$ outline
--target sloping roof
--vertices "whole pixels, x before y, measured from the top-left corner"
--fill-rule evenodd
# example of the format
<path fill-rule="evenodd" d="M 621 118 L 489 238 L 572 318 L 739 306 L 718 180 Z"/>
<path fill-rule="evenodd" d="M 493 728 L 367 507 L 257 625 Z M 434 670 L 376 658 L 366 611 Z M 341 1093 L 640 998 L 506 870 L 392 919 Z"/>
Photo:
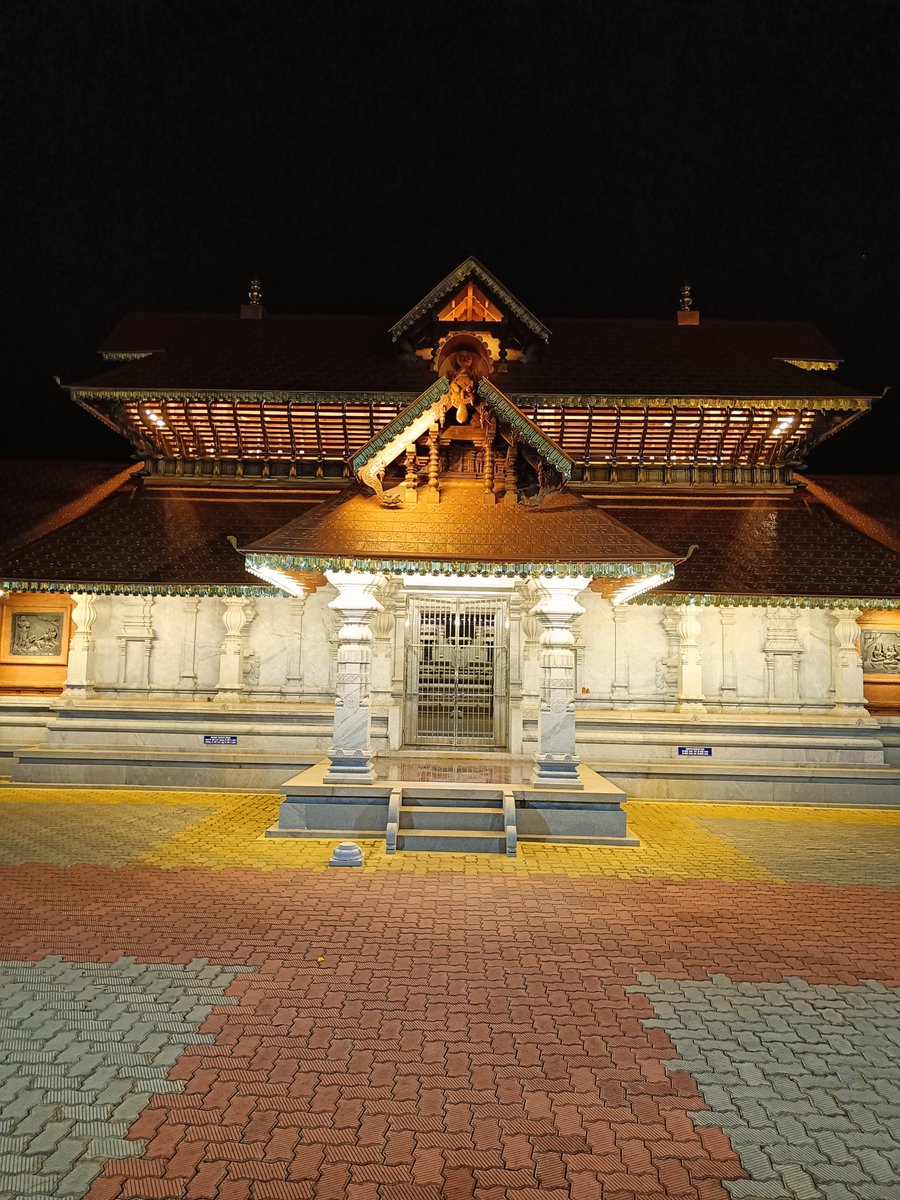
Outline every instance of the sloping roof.
<path fill-rule="evenodd" d="M 564 564 L 603 563 L 674 563 L 678 558 L 571 492 L 563 491 L 547 496 L 539 506 L 482 503 L 482 484 L 459 481 L 443 482 L 439 504 L 428 503 L 424 494 L 416 506 L 388 509 L 356 487 L 251 543 L 240 545 L 247 554 L 285 556 L 306 560 L 369 560 L 431 563 Z"/>
<path fill-rule="evenodd" d="M 19 580 L 61 584 L 92 583 L 119 585 L 259 587 L 259 580 L 245 572 L 243 559 L 226 539 L 231 536 L 245 542 L 277 528 L 290 516 L 322 501 L 322 492 L 260 495 L 260 489 L 146 485 L 140 480 L 125 484 L 91 511 L 20 549 L 0 556 L 0 578 L 7 581 Z"/>
<path fill-rule="evenodd" d="M 535 316 L 476 259 L 470 256 L 442 280 L 408 312 L 391 327 L 391 337 L 395 341 L 420 319 L 427 316 L 443 301 L 470 279 L 475 279 L 512 315 L 545 343 L 548 339 L 551 331 Z"/>
<path fill-rule="evenodd" d="M 103 494 L 129 467 L 122 463 L 95 462 L 75 462 L 52 460 L 0 460 L 0 512 L 4 513 L 0 526 L 0 556 L 48 531 L 48 525 L 59 526 L 90 510 L 97 502 L 96 497 Z"/>
<path fill-rule="evenodd" d="M 520 403 L 529 396 L 651 397 L 862 397 L 838 382 L 833 371 L 803 371 L 782 359 L 837 359 L 834 349 L 808 322 L 704 320 L 696 327 L 678 327 L 674 320 L 564 319 L 553 320 L 554 337 L 548 349 L 527 362 L 511 362 L 499 380 L 504 392 Z M 133 313 L 105 341 L 102 350 L 121 352 L 155 351 L 145 358 L 124 362 L 74 386 L 85 391 L 110 390 L 358 392 L 362 394 L 399 393 L 415 398 L 435 380 L 430 363 L 400 356 L 390 341 L 386 317 L 269 315 L 260 320 L 243 320 L 232 314 Z"/>
<path fill-rule="evenodd" d="M 686 561 L 679 564 L 674 580 L 658 589 L 656 594 L 675 593 L 722 595 L 845 597 L 900 599 L 900 556 L 863 534 L 801 489 L 786 498 L 738 496 L 731 498 L 669 494 L 656 496 L 597 495 L 593 499 L 606 511 L 646 537 L 657 539 L 684 556 L 694 544 L 697 548 Z"/>

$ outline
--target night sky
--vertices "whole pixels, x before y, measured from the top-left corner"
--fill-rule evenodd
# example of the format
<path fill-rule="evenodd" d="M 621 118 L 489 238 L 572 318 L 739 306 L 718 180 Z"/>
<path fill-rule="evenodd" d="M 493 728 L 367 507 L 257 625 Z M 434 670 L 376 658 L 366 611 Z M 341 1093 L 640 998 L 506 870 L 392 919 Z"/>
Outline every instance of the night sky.
<path fill-rule="evenodd" d="M 895 0 L 668 1 L 401 3 L 115 0 L 109 3 L 5 0 L 0 9 L 5 155 L 3 289 L 6 457 L 129 458 L 129 448 L 55 389 L 53 375 L 72 381 L 96 371 L 95 348 L 121 317 L 132 309 L 235 310 L 258 272 L 268 310 L 402 313 L 467 254 L 475 254 L 543 320 L 559 315 L 669 316 L 687 278 L 703 317 L 812 318 L 848 359 L 843 381 L 876 395 L 890 389 L 873 414 L 814 453 L 813 469 L 898 472 L 899 381 L 900 7 Z"/>

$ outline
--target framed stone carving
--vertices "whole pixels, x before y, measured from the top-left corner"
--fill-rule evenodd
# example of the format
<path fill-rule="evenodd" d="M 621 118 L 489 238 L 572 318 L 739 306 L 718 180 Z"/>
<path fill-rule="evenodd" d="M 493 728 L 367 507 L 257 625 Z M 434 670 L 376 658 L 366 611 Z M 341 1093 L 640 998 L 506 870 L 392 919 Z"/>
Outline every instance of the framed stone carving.
<path fill-rule="evenodd" d="M 864 674 L 879 674 L 900 675 L 900 630 L 862 629 L 862 657 Z"/>
<path fill-rule="evenodd" d="M 70 631 L 70 613 L 68 607 L 38 609 L 24 604 L 20 607 L 13 601 L 3 605 L 0 626 L 0 662 L 20 665 L 37 664 L 64 664 L 67 660 Z"/>

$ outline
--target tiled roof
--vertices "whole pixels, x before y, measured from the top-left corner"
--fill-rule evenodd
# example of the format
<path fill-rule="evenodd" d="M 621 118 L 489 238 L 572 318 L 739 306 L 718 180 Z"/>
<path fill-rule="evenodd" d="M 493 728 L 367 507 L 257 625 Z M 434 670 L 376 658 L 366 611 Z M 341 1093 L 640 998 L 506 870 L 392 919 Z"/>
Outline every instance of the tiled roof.
<path fill-rule="evenodd" d="M 0 555 L 29 539 L 29 532 L 41 529 L 49 523 L 56 524 L 58 516 L 64 523 L 94 506 L 96 492 L 115 480 L 127 467 L 124 463 L 18 460 L 0 460 L 0 512 L 4 513 L 0 527 Z"/>
<path fill-rule="evenodd" d="M 260 491 L 220 488 L 149 486 L 139 481 L 123 486 L 93 510 L 23 548 L 0 556 L 0 577 L 7 580 L 32 580 L 42 582 L 99 582 L 111 584 L 145 584 L 259 586 L 259 580 L 245 572 L 244 559 L 226 539 L 232 535 L 240 542 L 250 541 L 284 524 L 288 516 L 320 502 L 321 495 L 290 493 L 290 498 L 259 495 Z"/>
<path fill-rule="evenodd" d="M 637 396 L 660 397 L 697 396 L 850 397 L 860 395 L 839 384 L 833 371 L 804 371 L 782 359 L 837 359 L 836 353 L 812 325 L 807 322 L 704 320 L 696 327 L 678 327 L 674 320 L 553 319 L 550 347 L 528 362 L 513 362 L 497 382 L 512 399 L 542 395 Z M 388 317 L 268 315 L 259 320 L 242 320 L 235 314 L 134 313 L 123 320 L 101 349 L 115 353 L 154 351 L 147 357 L 124 362 L 76 386 L 85 389 L 354 392 L 420 394 L 435 378 L 428 363 L 402 358 L 390 341 Z"/>
<path fill-rule="evenodd" d="M 678 557 L 606 515 L 584 499 L 566 490 L 548 495 L 539 506 L 494 504 L 483 505 L 481 484 L 449 480 L 441 486 L 440 504 L 428 503 L 423 493 L 415 507 L 386 508 L 356 487 L 252 543 L 240 543 L 248 553 L 309 557 L 415 561 L 524 563 L 623 562 L 673 562 Z"/>
<path fill-rule="evenodd" d="M 711 497 L 700 492 L 658 494 L 592 491 L 593 501 L 567 492 L 549 497 L 541 507 L 482 506 L 479 490 L 446 481 L 439 506 L 422 501 L 413 509 L 383 510 L 351 488 L 338 494 L 301 486 L 284 490 L 252 485 L 147 484 L 139 480 L 124 484 L 94 507 L 18 550 L 0 553 L 0 579 L 58 583 L 255 586 L 260 582 L 244 570 L 243 558 L 226 539 L 230 534 L 242 549 L 290 554 L 321 551 L 352 554 L 342 521 L 354 532 L 353 548 L 375 558 L 391 546 L 408 557 L 427 560 L 440 553 L 483 560 L 534 561 L 546 553 L 551 561 L 626 558 L 676 560 L 698 547 L 686 561 L 677 564 L 674 580 L 654 593 L 900 599 L 900 555 L 867 535 L 803 488 L 784 499 L 733 494 Z M 16 465 L 23 497 L 36 499 L 20 507 L 8 501 L 7 541 L 15 539 L 35 514 L 46 520 L 54 503 L 70 503 L 76 487 L 117 469 L 109 464 L 60 464 L 53 473 L 34 463 Z M 812 482 L 838 487 L 861 510 L 886 518 L 900 487 L 897 477 L 812 477 Z M 14 491 L 9 471 L 2 476 L 7 497 Z M 30 478 L 39 484 L 30 494 L 24 483 Z"/>
<path fill-rule="evenodd" d="M 674 580 L 658 589 L 658 593 L 880 598 L 900 599 L 900 556 L 862 533 L 801 489 L 787 499 L 741 497 L 714 499 L 697 496 L 596 496 L 599 506 L 645 536 L 661 542 L 685 556 L 693 544 L 698 548 L 676 568 Z"/>

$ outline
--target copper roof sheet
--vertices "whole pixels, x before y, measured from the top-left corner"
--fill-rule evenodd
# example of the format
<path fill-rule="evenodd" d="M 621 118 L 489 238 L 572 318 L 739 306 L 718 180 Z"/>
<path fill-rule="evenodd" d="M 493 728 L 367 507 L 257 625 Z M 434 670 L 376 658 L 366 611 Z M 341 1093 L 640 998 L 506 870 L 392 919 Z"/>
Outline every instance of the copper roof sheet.
<path fill-rule="evenodd" d="M 133 313 L 122 321 L 101 348 L 106 353 L 153 352 L 147 357 L 120 363 L 76 386 L 83 388 L 200 391 L 292 391 L 420 394 L 435 378 L 428 362 L 401 357 L 389 339 L 389 318 L 366 316 L 270 315 L 258 320 L 243 320 L 231 314 Z M 550 347 L 527 362 L 512 362 L 498 381 L 511 398 L 542 395 L 766 397 L 823 397 L 860 395 L 838 383 L 834 371 L 805 371 L 784 362 L 785 358 L 835 360 L 839 356 L 813 325 L 806 322 L 704 320 L 696 327 L 678 327 L 674 320 L 553 319 Z"/>
<path fill-rule="evenodd" d="M 539 506 L 494 504 L 484 505 L 481 484 L 453 480 L 442 484 L 439 504 L 428 503 L 423 488 L 414 507 L 386 508 L 355 486 L 342 495 L 242 548 L 251 553 L 365 559 L 518 563 L 549 562 L 674 562 L 678 557 L 618 522 L 569 490 L 548 495 Z"/>

